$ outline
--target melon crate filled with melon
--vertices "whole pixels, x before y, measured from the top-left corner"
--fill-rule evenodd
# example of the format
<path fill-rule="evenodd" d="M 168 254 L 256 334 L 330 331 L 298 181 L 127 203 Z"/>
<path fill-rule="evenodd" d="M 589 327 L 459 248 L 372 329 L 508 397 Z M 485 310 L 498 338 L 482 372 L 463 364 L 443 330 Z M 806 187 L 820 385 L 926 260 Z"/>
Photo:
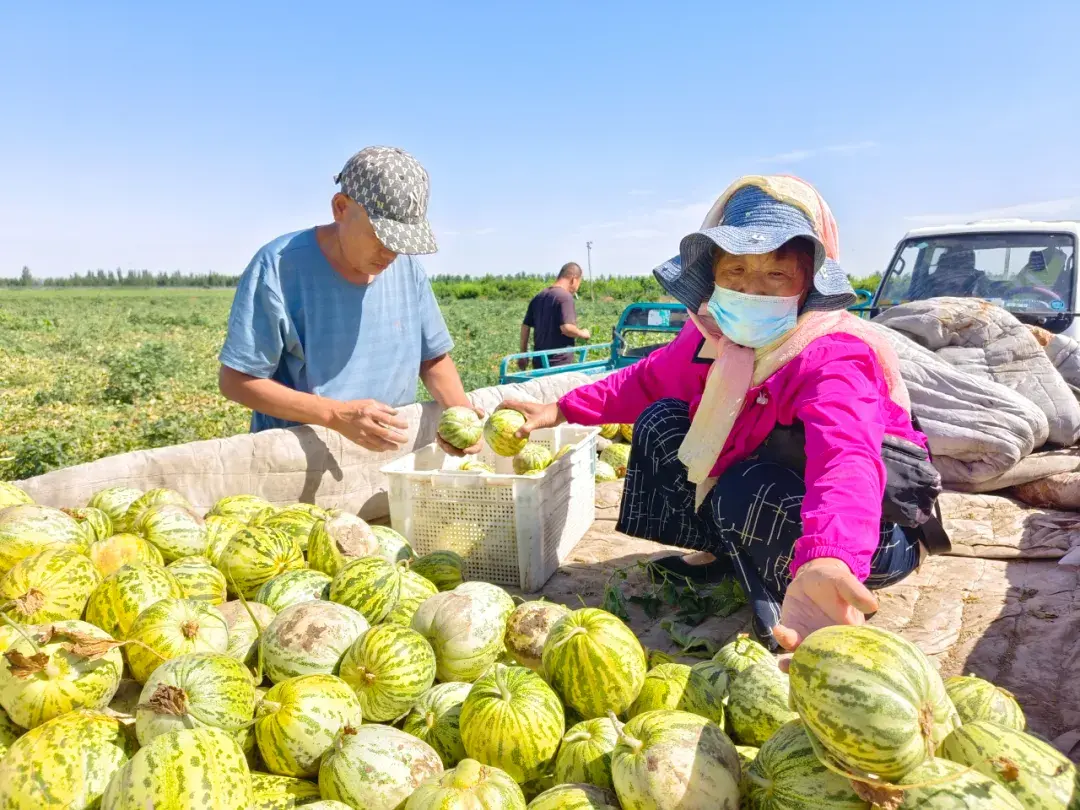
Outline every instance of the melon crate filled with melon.
<path fill-rule="evenodd" d="M 463 458 L 448 454 L 436 443 L 397 459 L 382 469 L 388 480 L 391 517 L 394 528 L 408 538 L 418 555 L 451 550 L 462 558 L 465 578 L 518 587 L 528 592 L 539 590 L 591 526 L 595 515 L 595 480 L 598 464 L 596 442 L 599 430 L 570 424 L 532 432 L 527 442 L 514 436 L 525 420 L 515 411 L 498 410 L 488 418 L 483 430 L 481 453 Z M 475 424 L 459 424 L 462 414 L 439 425 L 444 440 L 456 446 L 475 436 Z"/>

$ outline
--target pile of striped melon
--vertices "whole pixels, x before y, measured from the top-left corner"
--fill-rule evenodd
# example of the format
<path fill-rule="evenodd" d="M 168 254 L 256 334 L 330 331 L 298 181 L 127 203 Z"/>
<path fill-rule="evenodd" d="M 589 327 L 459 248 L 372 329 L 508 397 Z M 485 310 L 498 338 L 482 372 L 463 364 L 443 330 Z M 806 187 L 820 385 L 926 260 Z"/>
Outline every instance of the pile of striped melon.
<path fill-rule="evenodd" d="M 0 810 L 189 810 L 267 810 L 302 806 L 315 810 L 728 810 L 736 808 L 1074 808 L 1080 805 L 1074 765 L 1024 729 L 1024 714 L 1009 694 L 975 677 L 942 680 L 919 650 L 885 630 L 833 627 L 810 635 L 782 673 L 767 650 L 746 637 L 730 643 L 711 660 L 689 666 L 647 654 L 626 624 L 602 610 L 514 600 L 496 585 L 462 581 L 460 559 L 448 552 L 416 558 L 404 537 L 346 514 L 301 504 L 280 508 L 244 494 L 224 499 L 202 517 L 176 491 L 108 489 L 84 507 L 61 511 L 36 505 L 12 484 L 0 485 Z M 110 708 L 124 677 L 138 682 L 139 698 L 130 712 Z"/>

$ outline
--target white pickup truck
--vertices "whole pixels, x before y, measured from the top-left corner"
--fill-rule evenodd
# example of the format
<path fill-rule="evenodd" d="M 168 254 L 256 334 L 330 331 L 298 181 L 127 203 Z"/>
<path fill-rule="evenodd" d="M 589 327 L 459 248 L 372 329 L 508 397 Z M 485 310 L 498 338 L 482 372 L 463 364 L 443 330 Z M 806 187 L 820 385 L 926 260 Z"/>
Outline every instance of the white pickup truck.
<path fill-rule="evenodd" d="M 1080 221 L 1035 221 L 1020 219 L 981 220 L 963 225 L 927 227 L 909 231 L 899 243 L 870 305 L 871 316 L 900 303 L 947 296 L 980 298 L 1006 309 L 1021 321 L 1080 340 L 1080 298 L 1076 262 Z"/>

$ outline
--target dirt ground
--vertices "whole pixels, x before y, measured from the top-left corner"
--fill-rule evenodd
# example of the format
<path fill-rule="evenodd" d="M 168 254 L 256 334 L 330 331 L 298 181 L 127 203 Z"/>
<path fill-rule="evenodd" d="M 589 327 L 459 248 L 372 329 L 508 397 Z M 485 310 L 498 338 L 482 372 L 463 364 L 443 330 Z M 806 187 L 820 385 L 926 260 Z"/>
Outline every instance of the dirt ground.
<path fill-rule="evenodd" d="M 1080 544 L 1080 515 L 1029 509 L 1001 497 L 948 494 L 941 501 L 956 556 L 931 557 L 908 579 L 878 593 L 881 607 L 870 623 L 895 631 L 917 644 L 938 666 L 943 676 L 974 673 L 1012 691 L 1023 706 L 1031 729 L 1080 762 L 1080 568 L 1056 563 L 1069 547 Z M 611 573 L 646 557 L 662 556 L 671 549 L 616 533 L 615 529 L 621 488 L 616 484 L 598 487 L 596 523 L 541 592 L 545 598 L 572 606 L 600 604 Z M 674 653 L 678 651 L 660 625 L 663 618 L 649 619 L 642 610 L 630 605 L 631 624 L 647 647 Z M 707 620 L 693 632 L 723 644 L 738 633 L 749 632 L 749 612 L 746 608 L 729 617 Z M 642 585 L 631 576 L 625 583 L 631 592 Z"/>

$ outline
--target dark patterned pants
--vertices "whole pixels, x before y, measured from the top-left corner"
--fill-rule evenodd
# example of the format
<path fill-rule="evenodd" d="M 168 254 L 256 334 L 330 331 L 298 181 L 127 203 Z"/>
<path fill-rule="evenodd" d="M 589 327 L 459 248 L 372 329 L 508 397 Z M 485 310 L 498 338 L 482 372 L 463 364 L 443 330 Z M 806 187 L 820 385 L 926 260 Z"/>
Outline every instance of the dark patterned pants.
<path fill-rule="evenodd" d="M 806 489 L 802 474 L 784 466 L 747 460 L 730 467 L 721 477 L 699 510 L 694 510 L 695 486 L 687 480 L 687 471 L 676 455 L 691 423 L 687 402 L 666 398 L 648 406 L 636 423 L 617 530 L 632 536 L 674 546 L 713 553 L 719 560 L 728 559 L 752 607 L 754 632 L 763 643 L 776 649 L 770 630 L 779 622 L 781 602 L 791 579 L 789 569 L 795 543 L 802 534 L 801 508 Z M 918 566 L 920 559 L 919 544 L 908 539 L 899 527 L 883 522 L 880 543 L 871 561 L 871 574 L 864 584 L 872 590 L 900 581 Z"/>

